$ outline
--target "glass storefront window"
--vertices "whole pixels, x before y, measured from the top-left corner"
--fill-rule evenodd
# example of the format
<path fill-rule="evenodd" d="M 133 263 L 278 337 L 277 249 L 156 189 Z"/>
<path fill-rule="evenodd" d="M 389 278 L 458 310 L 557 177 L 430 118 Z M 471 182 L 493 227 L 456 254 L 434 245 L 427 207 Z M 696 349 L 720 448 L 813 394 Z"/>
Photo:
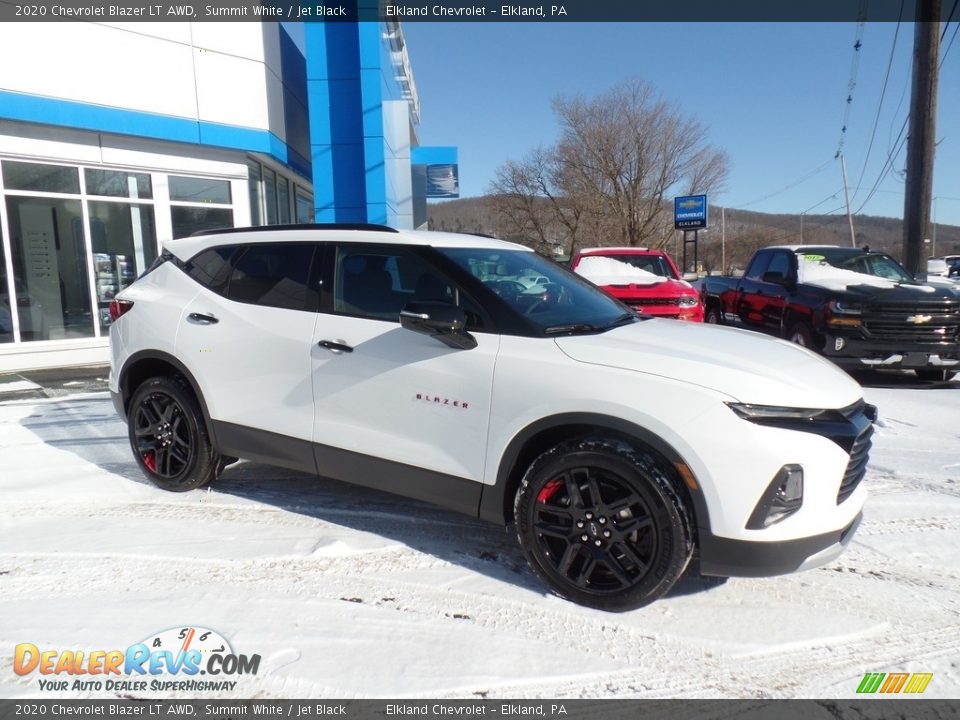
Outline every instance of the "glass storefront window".
<path fill-rule="evenodd" d="M 149 199 L 153 198 L 150 175 L 145 173 L 131 173 L 119 171 L 92 169 L 85 169 L 84 174 L 87 194 L 92 195 L 138 199 Z"/>
<path fill-rule="evenodd" d="M 169 176 L 169 183 L 170 200 L 175 201 L 202 203 L 231 204 L 231 197 L 230 184 L 227 180 L 174 176 Z"/>
<path fill-rule="evenodd" d="M 9 220 L 17 309 L 21 341 L 52 340 L 89 337 L 94 335 L 87 267 L 87 257 L 80 200 L 9 196 L 6 202 Z"/>
<path fill-rule="evenodd" d="M 130 284 L 156 259 L 156 234 L 153 206 L 145 205 L 97 201 L 89 201 L 90 226 L 94 265 L 95 288 L 99 308 L 99 321 L 102 329 L 106 330 L 110 323 L 109 305 L 115 294 Z"/>
<path fill-rule="evenodd" d="M 13 311 L 9 300 L 8 283 L 8 277 L 5 259 L 2 229 L 0 229 L 0 343 L 8 343 L 14 341 L 13 317 Z"/>
<path fill-rule="evenodd" d="M 296 195 L 296 224 L 314 223 L 314 216 L 313 196 L 297 188 Z"/>
<path fill-rule="evenodd" d="M 79 194 L 79 168 L 44 164 L 9 161 L 3 161 L 2 168 L 4 184 L 7 190 Z"/>
<path fill-rule="evenodd" d="M 276 173 L 268 168 L 263 168 L 264 191 L 266 210 L 266 225 L 277 225 L 277 194 Z"/>
<path fill-rule="evenodd" d="M 290 224 L 290 208 L 289 183 L 287 178 L 279 177 L 277 181 L 278 222 L 281 224 Z"/>
<path fill-rule="evenodd" d="M 262 204 L 260 194 L 260 189 L 262 176 L 259 164 L 255 163 L 248 163 L 248 180 L 251 226 L 259 226 L 263 224 L 262 215 Z"/>
<path fill-rule="evenodd" d="M 171 211 L 174 238 L 186 237 L 197 231 L 234 227 L 233 214 L 232 208 L 213 208 L 178 206 L 172 206 Z"/>

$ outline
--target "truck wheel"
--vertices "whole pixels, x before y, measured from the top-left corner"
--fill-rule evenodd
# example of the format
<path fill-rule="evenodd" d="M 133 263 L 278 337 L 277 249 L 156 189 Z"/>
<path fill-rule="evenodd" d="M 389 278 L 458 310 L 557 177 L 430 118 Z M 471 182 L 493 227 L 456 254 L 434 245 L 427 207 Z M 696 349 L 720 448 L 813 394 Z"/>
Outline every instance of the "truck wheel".
<path fill-rule="evenodd" d="M 722 324 L 721 314 L 719 308 L 714 304 L 709 304 L 705 312 L 704 322 L 708 324 Z"/>
<path fill-rule="evenodd" d="M 221 458 L 211 444 L 200 408 L 192 392 L 182 379 L 175 377 L 154 377 L 143 382 L 135 391 L 131 399 L 128 416 L 128 435 L 135 459 L 143 472 L 153 483 L 164 490 L 182 492 L 204 486 L 216 478 Z"/>
<path fill-rule="evenodd" d="M 688 510 L 672 483 L 673 469 L 669 464 L 616 439 L 589 438 L 565 442 L 540 455 L 529 467 L 517 491 L 514 507 L 518 539 L 532 569 L 557 595 L 583 605 L 609 611 L 626 611 L 647 605 L 666 593 L 683 573 L 693 552 L 692 521 Z"/>
<path fill-rule="evenodd" d="M 919 380 L 930 382 L 946 382 L 951 380 L 957 373 L 957 371 L 944 369 L 918 369 L 914 371 Z"/>
<path fill-rule="evenodd" d="M 814 344 L 813 334 L 812 330 L 808 324 L 804 322 L 797 322 L 791 326 L 787 333 L 786 338 L 791 342 L 810 349 L 815 349 Z"/>

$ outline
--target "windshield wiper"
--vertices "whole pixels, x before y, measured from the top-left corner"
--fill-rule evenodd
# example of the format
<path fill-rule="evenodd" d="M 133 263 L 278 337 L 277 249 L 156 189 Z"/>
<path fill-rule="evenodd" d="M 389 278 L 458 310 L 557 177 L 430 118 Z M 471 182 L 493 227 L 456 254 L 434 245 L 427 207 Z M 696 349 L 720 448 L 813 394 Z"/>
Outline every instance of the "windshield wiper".
<path fill-rule="evenodd" d="M 606 329 L 606 327 L 585 323 L 578 323 L 574 324 L 552 326 L 545 328 L 544 332 L 548 334 L 591 332 L 597 332 Z"/>
<path fill-rule="evenodd" d="M 601 325 L 586 323 L 574 323 L 547 327 L 544 331 L 547 334 L 601 332 L 612 328 L 633 320 L 638 317 L 630 311 L 619 316 L 609 323 Z"/>
<path fill-rule="evenodd" d="M 604 329 L 609 329 L 616 326 L 621 325 L 634 320 L 638 317 L 635 313 L 631 312 L 626 312 L 621 315 L 605 326 Z"/>

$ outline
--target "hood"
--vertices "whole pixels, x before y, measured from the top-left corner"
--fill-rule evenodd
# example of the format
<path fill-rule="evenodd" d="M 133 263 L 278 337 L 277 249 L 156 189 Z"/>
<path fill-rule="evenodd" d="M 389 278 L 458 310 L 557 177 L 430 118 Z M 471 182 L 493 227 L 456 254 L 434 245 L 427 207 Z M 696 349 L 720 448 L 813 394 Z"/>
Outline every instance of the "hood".
<path fill-rule="evenodd" d="M 595 335 L 583 335 L 555 338 L 557 345 L 567 356 L 579 362 L 651 374 L 705 387 L 727 395 L 734 400 L 745 403 L 810 408 L 843 408 L 862 398 L 861 387 L 845 373 L 831 363 L 809 351 L 788 342 L 745 330 L 669 320 L 649 319 Z"/>
<path fill-rule="evenodd" d="M 886 280 L 887 285 L 874 284 L 848 285 L 843 285 L 833 288 L 817 283 L 813 283 L 842 294 L 845 298 L 863 303 L 872 303 L 876 302 L 896 304 L 900 303 L 911 304 L 918 302 L 923 302 L 947 300 L 957 300 L 959 296 L 957 290 L 957 286 L 948 281 L 932 282 L 921 284 L 894 283 Z"/>

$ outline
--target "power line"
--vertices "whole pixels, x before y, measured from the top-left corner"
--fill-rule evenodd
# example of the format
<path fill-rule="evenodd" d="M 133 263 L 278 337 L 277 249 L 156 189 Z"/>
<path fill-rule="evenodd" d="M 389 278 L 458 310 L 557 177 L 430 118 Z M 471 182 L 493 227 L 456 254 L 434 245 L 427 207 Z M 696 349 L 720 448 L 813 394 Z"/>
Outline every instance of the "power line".
<path fill-rule="evenodd" d="M 856 186 L 853 192 L 854 199 L 859 191 L 868 165 L 883 105 L 894 58 L 904 6 L 904 0 L 901 0 L 900 12 L 894 34 L 886 71 L 875 117 L 866 154 L 860 175 L 857 181 Z"/>
<path fill-rule="evenodd" d="M 759 203 L 783 193 L 799 185 L 817 174 L 826 168 L 835 158 L 831 158 L 826 161 L 803 176 L 778 190 L 739 206 L 740 209 L 744 209 L 752 205 Z"/>
<path fill-rule="evenodd" d="M 855 37 L 854 49 L 847 88 L 848 92 L 845 105 L 840 136 L 835 156 L 839 158 L 844 145 L 853 98 L 853 93 L 856 86 L 859 68 L 860 53 L 865 25 L 865 0 L 861 0 L 859 8 L 858 19 Z"/>

